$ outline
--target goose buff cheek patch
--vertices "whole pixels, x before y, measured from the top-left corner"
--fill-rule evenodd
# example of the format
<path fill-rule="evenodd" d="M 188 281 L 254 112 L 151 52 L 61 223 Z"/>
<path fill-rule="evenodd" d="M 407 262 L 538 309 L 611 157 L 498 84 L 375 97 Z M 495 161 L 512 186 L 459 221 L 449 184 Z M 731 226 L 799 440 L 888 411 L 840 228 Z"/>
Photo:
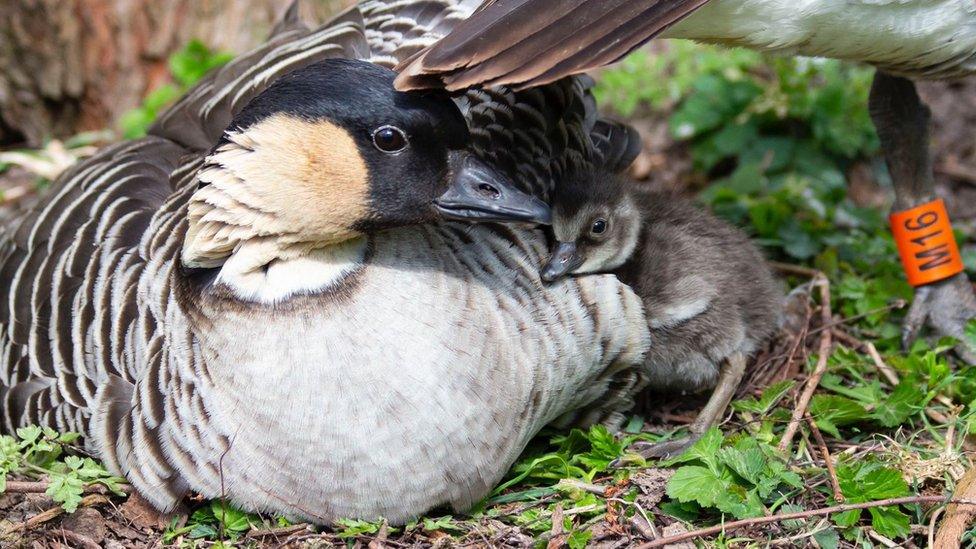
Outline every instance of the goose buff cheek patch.
<path fill-rule="evenodd" d="M 894 213 L 890 217 L 891 228 L 909 283 L 916 287 L 944 280 L 963 272 L 964 266 L 952 229 L 943 200 L 937 199 L 908 210 Z"/>

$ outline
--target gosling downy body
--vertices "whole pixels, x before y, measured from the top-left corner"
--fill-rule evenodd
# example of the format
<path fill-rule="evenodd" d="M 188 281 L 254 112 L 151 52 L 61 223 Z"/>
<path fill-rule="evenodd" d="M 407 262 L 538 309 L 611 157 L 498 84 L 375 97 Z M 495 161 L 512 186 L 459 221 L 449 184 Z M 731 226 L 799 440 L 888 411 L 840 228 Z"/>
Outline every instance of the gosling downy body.
<path fill-rule="evenodd" d="M 544 0 L 491 0 L 445 38 L 402 64 L 398 84 L 399 89 L 432 88 L 462 89 L 474 85 L 511 85 L 528 88 L 612 63 L 655 36 L 688 39 L 715 44 L 746 47 L 779 54 L 825 57 L 870 64 L 878 68 L 869 101 L 872 119 L 879 135 L 895 191 L 894 212 L 902 212 L 936 200 L 929 136 L 929 110 L 917 94 L 913 80 L 966 77 L 976 72 L 976 4 L 969 0 L 572 0 L 553 2 Z M 961 342 L 956 350 L 965 361 L 976 365 L 976 348 L 965 336 L 966 323 L 976 317 L 976 292 L 957 260 L 957 274 L 919 285 L 904 323 L 903 344 L 907 350 L 924 325 Z"/>
<path fill-rule="evenodd" d="M 774 279 L 761 254 L 744 233 L 682 199 L 640 190 L 639 184 L 598 170 L 571 175 L 553 194 L 553 232 L 557 241 L 549 260 L 541 272 L 543 279 L 552 281 L 568 274 L 613 273 L 631 287 L 643 301 L 653 344 L 645 359 L 645 371 L 651 390 L 693 392 L 715 389 L 708 403 L 691 426 L 691 438 L 642 447 L 641 452 L 647 457 L 678 453 L 721 418 L 744 373 L 746 358 L 760 347 L 776 330 L 783 300 L 782 286 Z"/>
<path fill-rule="evenodd" d="M 349 102 L 293 117 L 295 102 L 277 98 L 262 115 L 257 98 L 284 75 L 330 58 L 365 59 L 387 67 L 434 40 L 474 7 L 452 2 L 367 2 L 314 31 L 287 19 L 268 42 L 208 76 L 161 117 L 145 138 L 112 146 L 67 171 L 37 205 L 0 234 L 0 418 L 5 432 L 30 423 L 83 432 L 86 447 L 159 509 L 172 509 L 190 490 L 243 507 L 323 523 L 344 517 L 403 522 L 437 505 L 467 508 L 490 490 L 545 423 L 598 422 L 629 406 L 649 339 L 639 299 L 612 276 L 588 278 L 555 292 L 540 283 L 536 266 L 546 251 L 540 231 L 486 224 L 398 225 L 432 218 L 441 187 L 453 187 L 466 166 L 438 133 L 460 131 L 446 109 L 405 104 L 393 93 L 372 99 L 360 89 L 381 76 L 370 67 Z M 544 199 L 561 168 L 598 157 L 597 121 L 585 79 L 571 79 L 532 93 L 473 93 L 458 101 L 470 130 L 478 190 L 486 175 L 503 167 L 522 191 Z M 412 148 L 391 153 L 399 138 L 375 132 L 386 124 L 403 129 Z M 531 114 L 510 125 L 495 123 L 515 111 Z M 493 139 L 527 145 L 493 152 Z M 288 95 L 302 86 L 294 82 L 277 89 Z M 416 209 L 389 206 L 414 199 Z M 303 99 L 323 101 L 333 90 Z M 491 191 L 477 200 L 497 200 Z"/>

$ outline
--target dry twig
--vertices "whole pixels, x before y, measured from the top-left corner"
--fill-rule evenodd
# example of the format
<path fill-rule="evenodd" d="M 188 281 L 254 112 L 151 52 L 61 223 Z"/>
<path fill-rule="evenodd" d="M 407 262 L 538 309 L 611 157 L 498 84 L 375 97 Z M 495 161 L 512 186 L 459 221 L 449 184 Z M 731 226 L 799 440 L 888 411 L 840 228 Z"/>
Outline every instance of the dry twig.
<path fill-rule="evenodd" d="M 947 176 L 954 179 L 972 184 L 976 184 L 976 171 L 969 168 L 962 164 L 959 160 L 952 156 L 950 156 L 942 163 L 935 166 L 934 171 L 939 174 Z"/>
<path fill-rule="evenodd" d="M 254 539 L 270 537 L 277 538 L 287 537 L 296 533 L 308 530 L 310 525 L 305 523 L 290 526 L 261 530 L 253 529 L 248 532 L 245 537 Z"/>
<path fill-rule="evenodd" d="M 821 432 L 810 415 L 806 415 L 806 420 L 811 432 L 812 433 L 822 455 L 829 477 L 833 493 L 834 499 L 837 503 L 844 503 L 844 498 L 839 483 L 835 468 L 831 456 Z"/>
<path fill-rule="evenodd" d="M 564 516 L 562 504 L 557 504 L 554 509 L 552 515 L 552 519 L 551 536 L 547 544 L 547 549 L 559 549 L 564 543 L 564 526 L 563 524 Z"/>
<path fill-rule="evenodd" d="M 368 545 L 368 549 L 385 549 L 389 534 L 389 527 L 388 522 L 384 520 L 375 538 L 370 541 Z"/>
<path fill-rule="evenodd" d="M 805 387 L 798 400 L 790 422 L 787 426 L 779 445 L 779 450 L 785 453 L 789 447 L 799 427 L 799 423 L 806 414 L 810 402 L 826 370 L 832 341 L 831 336 L 832 331 L 828 329 L 821 332 L 818 359 L 815 369 L 808 379 Z M 817 272 L 815 279 L 820 288 L 821 304 L 821 323 L 825 325 L 830 323 L 832 319 L 830 285 L 829 280 L 821 273 Z"/>
<path fill-rule="evenodd" d="M 894 498 L 869 502 L 839 505 L 825 508 L 753 518 L 730 522 L 659 539 L 640 545 L 636 549 L 651 549 L 696 538 L 731 532 L 740 528 L 782 521 L 803 519 L 860 509 L 865 509 L 888 506 L 928 503 L 976 505 L 976 500 L 966 500 L 948 499 L 943 496 L 914 496 L 912 497 Z"/>
<path fill-rule="evenodd" d="M 38 514 L 23 522 L 13 525 L 2 533 L 5 535 L 29 529 L 54 519 L 66 512 L 60 505 L 46 510 Z M 79 504 L 79 508 L 89 506 L 110 502 L 108 498 L 102 495 L 96 494 L 84 496 Z"/>
<path fill-rule="evenodd" d="M 26 494 L 41 493 L 45 493 L 50 485 L 50 481 L 8 481 L 4 489 L 1 493 L 22 493 Z M 106 495 L 112 492 L 107 487 L 101 484 L 92 484 L 84 488 L 84 494 L 101 494 Z M 131 485 L 127 484 L 118 484 L 119 489 L 127 493 L 131 491 Z"/>
<path fill-rule="evenodd" d="M 101 545 L 89 537 L 70 530 L 66 530 L 62 528 L 59 532 L 60 536 L 70 543 L 70 547 L 76 547 L 86 549 L 101 549 Z"/>
<path fill-rule="evenodd" d="M 964 504 L 951 504 L 946 510 L 946 515 L 939 526 L 932 548 L 937 549 L 946 549 L 960 547 L 960 541 L 976 513 L 976 506 Z M 976 467 L 971 467 L 957 484 L 955 495 L 964 500 L 976 497 Z"/>

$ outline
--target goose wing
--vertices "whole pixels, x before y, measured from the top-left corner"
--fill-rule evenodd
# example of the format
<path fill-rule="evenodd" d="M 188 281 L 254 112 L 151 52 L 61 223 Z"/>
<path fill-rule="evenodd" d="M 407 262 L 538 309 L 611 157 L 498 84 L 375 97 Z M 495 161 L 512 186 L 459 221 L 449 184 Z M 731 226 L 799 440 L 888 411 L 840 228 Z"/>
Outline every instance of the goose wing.
<path fill-rule="evenodd" d="M 511 85 L 521 88 L 541 85 L 615 62 L 664 30 L 705 4 L 708 0 L 488 0 L 469 18 L 455 27 L 445 38 L 403 63 L 397 85 L 403 90 L 436 87 L 457 90 L 476 85 Z"/>
<path fill-rule="evenodd" d="M 170 178 L 188 151 L 167 140 L 150 137 L 110 147 L 76 166 L 59 178 L 39 204 L 0 233 L 0 286 L 4 292 L 0 307 L 0 370 L 5 381 L 0 384 L 0 415 L 8 430 L 29 423 L 54 425 L 61 429 L 82 429 L 88 405 L 108 375 L 130 378 L 122 348 L 124 339 L 113 339 L 114 334 L 127 333 L 138 322 L 134 295 L 139 283 L 140 265 L 145 261 L 138 247 L 154 218 L 175 192 Z"/>

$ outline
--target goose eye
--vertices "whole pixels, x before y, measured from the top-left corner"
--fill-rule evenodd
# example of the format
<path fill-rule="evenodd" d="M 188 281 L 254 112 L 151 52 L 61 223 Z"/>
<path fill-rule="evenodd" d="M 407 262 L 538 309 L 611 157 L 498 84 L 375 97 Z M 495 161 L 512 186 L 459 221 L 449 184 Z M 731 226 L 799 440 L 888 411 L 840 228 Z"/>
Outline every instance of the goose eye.
<path fill-rule="evenodd" d="M 591 233 L 595 235 L 599 235 L 604 233 L 607 228 L 607 221 L 601 218 L 594 221 L 591 228 Z"/>
<path fill-rule="evenodd" d="M 379 150 L 386 153 L 396 153 L 401 151 L 407 147 L 407 138 L 403 130 L 396 127 L 387 125 L 379 128 L 374 131 L 372 135 L 374 146 Z"/>

